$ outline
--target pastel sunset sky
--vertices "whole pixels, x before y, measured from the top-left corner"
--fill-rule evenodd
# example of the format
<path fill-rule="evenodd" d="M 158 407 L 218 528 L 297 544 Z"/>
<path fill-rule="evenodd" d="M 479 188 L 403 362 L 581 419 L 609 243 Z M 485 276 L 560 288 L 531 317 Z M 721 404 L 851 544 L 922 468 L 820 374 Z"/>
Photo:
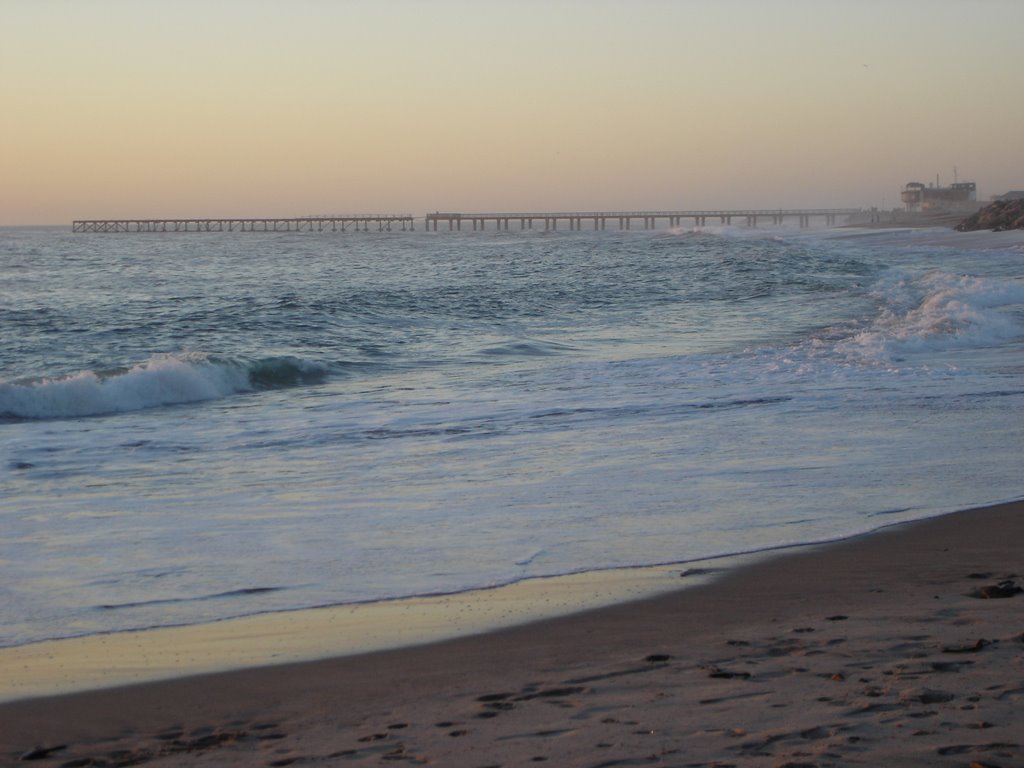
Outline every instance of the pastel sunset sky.
<path fill-rule="evenodd" d="M 66 224 L 75 218 L 207 216 L 284 216 L 328 213 L 527 210 L 592 210 L 828 206 L 896 206 L 904 182 L 960 179 L 978 181 L 981 196 L 1024 188 L 1024 43 L 1024 3 L 1019 0 L 662 0 L 0 0 L 0 224 Z"/>

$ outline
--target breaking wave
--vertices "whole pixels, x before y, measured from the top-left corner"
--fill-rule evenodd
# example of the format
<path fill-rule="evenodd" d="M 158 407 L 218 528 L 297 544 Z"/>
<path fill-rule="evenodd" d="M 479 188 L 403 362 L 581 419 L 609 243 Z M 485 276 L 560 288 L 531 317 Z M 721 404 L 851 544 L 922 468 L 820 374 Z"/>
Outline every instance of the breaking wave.
<path fill-rule="evenodd" d="M 327 377 L 327 366 L 291 357 L 271 357 L 249 362 L 219 359 L 202 353 L 154 354 L 146 361 L 127 368 L 108 370 L 84 370 L 69 376 L 17 382 L 0 382 L 0 419 L 55 419 L 105 415 L 172 405 L 219 399 L 240 393 L 320 383 Z"/>
<path fill-rule="evenodd" d="M 840 345 L 842 351 L 882 362 L 894 361 L 907 354 L 992 346 L 1020 339 L 1024 334 L 1024 320 L 1020 309 L 1024 306 L 1024 283 L 935 272 L 916 277 L 894 271 L 876 284 L 872 294 L 882 303 L 881 313 L 871 324 Z"/>

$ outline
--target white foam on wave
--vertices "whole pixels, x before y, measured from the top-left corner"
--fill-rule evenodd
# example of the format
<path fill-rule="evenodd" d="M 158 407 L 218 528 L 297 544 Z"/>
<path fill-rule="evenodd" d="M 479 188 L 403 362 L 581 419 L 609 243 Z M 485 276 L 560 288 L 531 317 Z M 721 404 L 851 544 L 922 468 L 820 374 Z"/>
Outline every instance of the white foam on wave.
<path fill-rule="evenodd" d="M 1014 308 L 1024 307 L 1024 283 L 1019 282 L 934 272 L 917 277 L 894 270 L 876 284 L 872 293 L 882 304 L 881 314 L 868 327 L 838 345 L 839 351 L 886 363 L 915 352 L 940 352 L 954 349 L 977 348 L 1002 344 L 1024 337 L 1024 322 Z"/>
<path fill-rule="evenodd" d="M 212 400 L 253 389 L 247 367 L 237 363 L 212 361 L 207 355 L 199 353 L 185 353 L 176 355 L 153 355 L 147 361 L 109 375 L 102 375 L 89 369 L 69 376 L 26 383 L 0 383 L 0 415 L 9 418 L 42 419 L 83 417 L 141 410 L 160 406 Z"/>
<path fill-rule="evenodd" d="M 801 230 L 793 226 L 781 225 L 764 225 L 755 227 L 727 224 L 706 224 L 689 227 L 675 226 L 668 228 L 667 233 L 674 236 L 688 236 L 701 235 L 736 240 L 771 240 L 796 234 L 804 234 L 807 230 Z"/>

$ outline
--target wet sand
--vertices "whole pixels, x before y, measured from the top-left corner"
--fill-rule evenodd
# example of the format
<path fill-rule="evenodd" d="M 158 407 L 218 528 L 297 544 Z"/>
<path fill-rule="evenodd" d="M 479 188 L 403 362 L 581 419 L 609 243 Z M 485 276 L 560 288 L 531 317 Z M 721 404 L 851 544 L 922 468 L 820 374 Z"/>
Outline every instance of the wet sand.
<path fill-rule="evenodd" d="M 196 625 L 96 635 L 0 649 L 0 702 L 148 682 L 214 672 L 349 655 L 404 647 L 486 632 L 676 590 L 681 586 L 679 565 L 590 572 L 560 577 L 528 580 L 505 586 L 462 593 L 263 614 Z M 699 583 L 724 569 L 765 556 L 752 555 L 710 560 L 688 565 L 685 585 Z"/>
<path fill-rule="evenodd" d="M 1024 593 L 1024 503 L 1016 502 L 895 527 L 837 544 L 803 548 L 729 570 L 724 576 L 700 586 L 454 640 L 366 654 L 180 678 L 131 686 L 0 704 L 0 762 L 48 766 L 144 765 L 150 766 L 421 765 L 460 766 L 723 766 L 1008 766 L 1022 764 L 1024 740 L 1018 714 L 1024 703 Z"/>

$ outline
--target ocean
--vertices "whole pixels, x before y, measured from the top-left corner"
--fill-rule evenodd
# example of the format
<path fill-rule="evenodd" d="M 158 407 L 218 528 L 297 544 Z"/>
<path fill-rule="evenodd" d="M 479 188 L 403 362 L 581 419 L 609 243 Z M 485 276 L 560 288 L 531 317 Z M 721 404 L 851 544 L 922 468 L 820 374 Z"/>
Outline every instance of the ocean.
<path fill-rule="evenodd" d="M 449 593 L 574 572 L 696 560 L 845 537 L 899 522 L 1024 496 L 1024 241 L 923 230 L 707 228 L 702 231 L 78 234 L 59 228 L 0 228 L 0 646 L 310 607 Z"/>

